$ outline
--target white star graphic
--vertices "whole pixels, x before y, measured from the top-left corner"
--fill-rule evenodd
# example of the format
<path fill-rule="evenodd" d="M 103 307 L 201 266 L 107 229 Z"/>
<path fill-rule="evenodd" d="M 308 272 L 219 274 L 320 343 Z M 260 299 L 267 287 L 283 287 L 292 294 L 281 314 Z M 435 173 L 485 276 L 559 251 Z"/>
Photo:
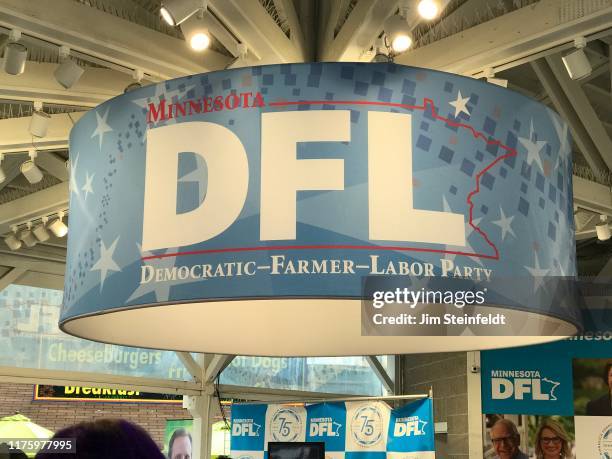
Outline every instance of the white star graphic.
<path fill-rule="evenodd" d="M 107 275 L 108 271 L 122 271 L 113 259 L 113 255 L 120 237 L 118 236 L 107 249 L 102 239 L 100 242 L 100 257 L 98 261 L 92 266 L 91 271 L 97 270 L 100 271 L 101 276 L 100 291 L 102 290 L 105 279 Z"/>
<path fill-rule="evenodd" d="M 107 118 L 110 110 L 110 106 L 106 111 L 102 118 L 97 111 L 95 112 L 97 125 L 95 130 L 91 137 L 92 138 L 98 135 L 99 139 L 99 144 L 100 148 L 102 147 L 103 137 L 105 133 L 112 132 L 113 130 L 107 123 Z"/>
<path fill-rule="evenodd" d="M 92 186 L 93 179 L 95 175 L 95 173 L 90 175 L 87 171 L 86 173 L 86 181 L 84 185 L 81 189 L 84 191 L 85 195 L 85 200 L 86 200 L 89 193 L 94 193 Z"/>
<path fill-rule="evenodd" d="M 507 217 L 503 211 L 502 207 L 500 205 L 500 220 L 490 222 L 501 228 L 502 234 L 502 242 L 508 233 L 512 235 L 512 236 L 516 238 L 516 236 L 512 228 L 511 223 L 515 216 Z"/>
<path fill-rule="evenodd" d="M 555 169 L 557 169 L 564 166 L 564 158 L 568 157 L 570 151 L 570 147 L 568 133 L 568 124 L 558 119 L 557 116 L 551 113 L 550 117 L 552 121 L 559 140 L 560 145 L 556 160 Z"/>
<path fill-rule="evenodd" d="M 198 185 L 199 195 L 198 202 L 202 202 L 205 196 L 207 188 L 206 177 L 206 165 L 204 159 L 200 155 L 196 154 L 196 169 L 186 174 L 178 180 L 180 182 L 197 183 Z"/>
<path fill-rule="evenodd" d="M 470 253 L 474 253 L 476 252 L 469 242 L 470 237 L 474 231 L 473 227 L 466 220 L 465 225 L 465 237 L 466 245 L 459 250 L 457 246 L 446 246 L 446 250 L 455 251 L 460 251 Z M 453 212 L 448 203 L 445 196 L 443 196 L 443 212 Z M 483 266 L 482 260 L 478 257 L 468 257 L 477 263 L 481 266 Z M 454 254 L 446 253 L 445 258 L 452 261 L 455 259 L 456 255 Z M 474 226 L 478 227 L 482 218 L 471 219 Z"/>
<path fill-rule="evenodd" d="M 530 134 L 529 138 L 519 137 L 518 140 L 527 151 L 527 163 L 530 165 L 535 161 L 543 172 L 543 167 L 540 155 L 541 150 L 547 145 L 547 142 L 542 140 L 533 141 L 533 119 L 531 122 Z"/>
<path fill-rule="evenodd" d="M 540 267 L 538 256 L 536 251 L 535 254 L 535 267 L 530 267 L 524 266 L 533 277 L 534 283 L 534 293 L 538 291 L 542 287 L 544 287 L 544 282 L 543 277 L 547 275 L 550 269 L 544 269 Z"/>
<path fill-rule="evenodd" d="M 470 97 L 463 98 L 461 93 L 459 90 L 458 93 L 457 100 L 449 102 L 449 104 L 455 108 L 455 119 L 461 112 L 466 113 L 469 117 L 470 113 L 467 107 L 467 103 L 469 102 Z"/>
<path fill-rule="evenodd" d="M 189 278 L 182 280 L 178 279 L 174 281 L 153 282 L 141 283 L 130 296 L 127 301 L 128 302 L 141 297 L 151 292 L 155 293 L 156 302 L 163 302 L 168 301 L 170 288 L 175 285 L 190 283 L 197 280 Z M 175 265 L 176 256 L 146 260 L 143 265 L 152 266 L 155 270 L 159 269 L 165 272 L 166 269 L 171 270 Z M 142 251 L 141 245 L 137 245 L 142 257 L 148 257 L 152 255 L 150 252 Z M 165 254 L 176 252 L 176 248 L 170 248 L 166 250 Z M 197 279 L 201 281 L 206 279 Z"/>
<path fill-rule="evenodd" d="M 76 178 L 76 173 L 78 162 L 79 157 L 79 153 L 77 153 L 74 162 L 70 160 L 70 170 L 69 189 L 71 193 L 75 193 L 78 197 L 79 193 L 79 190 Z"/>

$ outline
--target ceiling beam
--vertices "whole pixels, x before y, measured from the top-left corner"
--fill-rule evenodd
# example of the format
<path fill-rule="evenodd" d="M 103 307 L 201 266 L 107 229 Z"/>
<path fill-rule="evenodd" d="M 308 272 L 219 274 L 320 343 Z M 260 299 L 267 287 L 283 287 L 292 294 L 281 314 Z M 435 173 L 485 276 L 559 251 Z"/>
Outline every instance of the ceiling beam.
<path fill-rule="evenodd" d="M 175 352 L 177 356 L 190 374 L 193 378 L 194 382 L 198 383 L 202 383 L 202 376 L 203 370 L 198 364 L 189 352 L 178 351 Z"/>
<path fill-rule="evenodd" d="M 9 118 L 0 120 L 0 132 L 3 134 L 0 137 L 0 151 L 5 153 L 18 152 L 23 152 L 33 148 L 37 150 L 54 150 L 67 149 L 70 131 L 73 126 L 73 122 L 78 121 L 85 112 L 75 112 L 68 114 L 56 114 L 51 116 L 46 136 L 39 139 L 33 139 L 29 131 L 30 117 Z"/>
<path fill-rule="evenodd" d="M 578 115 L 567 97 L 556 76 L 545 59 L 539 59 L 531 62 L 531 65 L 556 109 L 568 123 L 573 138 L 593 172 L 598 173 L 607 169 L 607 166 L 590 136 L 587 127 L 583 125 Z"/>
<path fill-rule="evenodd" d="M 600 155 L 606 164 L 608 169 L 612 171 L 612 142 L 597 114 L 590 103 L 582 88 L 578 82 L 570 78 L 565 68 L 560 55 L 546 57 L 546 60 L 564 93 L 581 122 L 585 127 Z"/>
<path fill-rule="evenodd" d="M 5 174 L 5 180 L 0 183 L 0 191 L 11 183 L 15 178 L 19 176 L 20 172 L 20 167 L 22 163 L 27 157 L 19 157 L 19 155 L 7 155 L 2 161 L 1 166 Z"/>
<path fill-rule="evenodd" d="M 41 166 L 44 170 L 61 181 L 64 182 L 68 181 L 69 177 L 68 167 L 67 169 L 66 161 L 59 156 L 53 152 L 46 152 L 36 157 L 36 161 L 37 165 Z"/>
<path fill-rule="evenodd" d="M 586 36 L 589 40 L 598 38 L 612 27 L 612 5 L 592 2 L 593 7 L 585 9 L 582 0 L 565 0 L 564 8 L 560 8 L 558 0 L 543 0 L 506 14 L 430 44 L 403 54 L 396 58 L 397 63 L 424 67 L 472 76 L 481 77 L 485 69 L 490 68 L 499 71 L 530 61 L 539 57 L 573 47 L 573 41 L 576 36 Z"/>
<path fill-rule="evenodd" d="M 319 61 L 356 61 L 371 60 L 372 56 L 368 56 L 365 52 L 370 48 L 383 28 L 384 21 L 396 11 L 399 4 L 398 0 L 360 0 L 353 9 L 335 37 L 328 35 L 334 31 L 335 25 L 330 24 L 325 34 Z M 338 14 L 344 14 L 343 10 Z"/>
<path fill-rule="evenodd" d="M 78 52 L 131 69 L 140 69 L 146 74 L 165 79 L 200 73 L 224 68 L 231 59 L 212 50 L 208 50 L 201 54 L 191 51 L 184 41 L 133 23 L 71 0 L 3 0 L 0 4 L 0 27 L 20 29 L 23 33 L 56 45 L 65 45 Z"/>
<path fill-rule="evenodd" d="M 10 231 L 12 225 L 19 224 L 45 216 L 47 216 L 68 208 L 69 193 L 68 190 L 68 182 L 63 182 L 45 189 L 8 202 L 4 204 L 0 205 L 0 234 L 4 234 Z"/>
<path fill-rule="evenodd" d="M 574 204 L 580 208 L 601 214 L 612 216 L 612 193 L 609 187 L 575 175 L 573 177 L 573 190 Z"/>
<path fill-rule="evenodd" d="M 21 277 L 22 277 L 26 270 L 21 268 L 12 268 L 1 277 L 0 278 L 0 291 L 4 290 L 5 288 L 14 283 Z"/>
<path fill-rule="evenodd" d="M 64 89 L 55 79 L 53 74 L 58 64 L 32 62 L 28 60 L 25 71 L 22 75 L 16 76 L 10 75 L 5 72 L 0 72 L 0 99 L 18 100 L 31 102 L 37 100 L 47 103 L 83 107 L 94 107 L 107 100 L 123 93 L 126 86 L 135 81 L 128 75 L 112 70 L 100 68 L 88 67 L 77 83 L 71 89 Z"/>
<path fill-rule="evenodd" d="M 297 13 L 295 6 L 292 0 L 275 0 L 274 3 L 278 9 L 282 11 L 286 17 L 289 24 L 290 35 L 290 39 L 294 45 L 301 53 L 303 57 L 303 60 L 311 60 L 312 56 L 311 54 L 312 50 L 308 48 L 300 22 Z"/>
<path fill-rule="evenodd" d="M 26 273 L 13 283 L 20 285 L 23 285 L 32 287 L 56 290 L 63 290 L 64 286 L 64 275 L 59 275 L 36 272 L 24 272 Z"/>
<path fill-rule="evenodd" d="M 327 11 L 321 11 L 322 26 L 320 28 L 318 42 L 318 49 L 317 51 L 320 56 L 324 55 L 325 48 L 334 41 L 335 29 L 342 14 L 345 14 L 349 4 L 349 0 L 336 0 L 331 2 L 325 2 L 319 5 L 321 9 L 325 8 Z"/>
<path fill-rule="evenodd" d="M 104 373 L 42 369 L 33 369 L 2 366 L 0 370 L 0 382 L 20 384 L 74 385 L 80 386 L 124 389 L 166 394 L 201 395 L 202 391 L 197 383 L 175 380 L 150 378 L 122 375 L 115 375 Z"/>
<path fill-rule="evenodd" d="M 23 269 L 29 272 L 38 273 L 42 273 L 60 276 L 64 277 L 65 269 L 65 263 L 48 261 L 27 257 L 22 255 L 18 255 L 19 252 L 11 252 L 3 247 L 0 251 L 0 265 L 10 267 Z"/>
<path fill-rule="evenodd" d="M 231 0 L 210 0 L 208 6 L 213 12 L 232 32 L 242 43 L 246 44 L 248 48 L 259 60 L 258 64 L 267 64 L 304 62 L 305 58 L 304 50 L 300 48 L 288 38 L 259 2 L 255 1 Z"/>
<path fill-rule="evenodd" d="M 204 380 L 207 383 L 212 383 L 216 378 L 231 362 L 235 356 L 233 355 L 227 355 L 215 354 L 208 364 L 206 368 Z"/>

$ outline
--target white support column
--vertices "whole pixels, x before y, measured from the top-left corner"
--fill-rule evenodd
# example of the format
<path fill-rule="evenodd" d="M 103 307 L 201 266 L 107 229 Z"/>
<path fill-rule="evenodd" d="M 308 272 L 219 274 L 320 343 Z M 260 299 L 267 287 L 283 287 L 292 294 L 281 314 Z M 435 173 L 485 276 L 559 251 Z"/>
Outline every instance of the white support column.
<path fill-rule="evenodd" d="M 468 447 L 470 459 L 482 458 L 483 451 L 482 408 L 481 380 L 480 357 L 480 352 L 476 351 L 467 352 L 467 386 L 468 408 Z"/>
<path fill-rule="evenodd" d="M 212 385 L 208 384 L 203 392 L 201 396 L 188 397 L 184 397 L 183 406 L 188 409 L 193 417 L 192 440 L 192 459 L 210 459 L 212 429 L 211 428 L 211 420 L 214 407 L 214 393 Z"/>

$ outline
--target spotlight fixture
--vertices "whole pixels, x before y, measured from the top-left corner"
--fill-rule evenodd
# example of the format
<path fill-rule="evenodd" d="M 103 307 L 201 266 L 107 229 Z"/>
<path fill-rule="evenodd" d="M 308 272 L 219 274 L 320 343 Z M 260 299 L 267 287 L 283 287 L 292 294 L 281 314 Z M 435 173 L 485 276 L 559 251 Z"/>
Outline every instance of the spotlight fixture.
<path fill-rule="evenodd" d="M 610 239 L 612 235 L 610 228 L 608 224 L 607 217 L 606 215 L 600 215 L 600 222 L 596 226 L 596 233 L 599 241 L 606 241 Z"/>
<path fill-rule="evenodd" d="M 50 122 L 51 116 L 48 114 L 42 111 L 42 102 L 36 100 L 33 105 L 34 105 L 34 110 L 31 117 L 29 127 L 29 131 L 31 135 L 37 137 L 41 138 L 46 136 L 47 130 Z"/>
<path fill-rule="evenodd" d="M 249 65 L 249 61 L 247 57 L 248 51 L 246 44 L 242 43 L 237 44 L 236 52 L 237 56 L 231 63 L 226 66 L 226 70 L 227 69 L 237 68 L 247 66 Z"/>
<path fill-rule="evenodd" d="M 574 40 L 574 45 L 576 49 L 568 54 L 562 57 L 562 60 L 571 79 L 576 80 L 586 77 L 592 73 L 592 66 L 584 50 L 586 48 L 587 42 L 585 37 L 579 37 Z"/>
<path fill-rule="evenodd" d="M 27 48 L 20 43 L 12 42 L 5 46 L 4 67 L 5 72 L 11 75 L 20 75 L 25 71 L 25 67 L 27 55 Z"/>
<path fill-rule="evenodd" d="M 37 156 L 37 152 L 34 150 L 30 150 L 29 155 L 30 159 L 25 161 L 21 164 L 20 169 L 21 173 L 23 174 L 30 184 L 34 184 L 39 182 L 43 179 L 43 174 L 34 161 Z"/>
<path fill-rule="evenodd" d="M 124 89 L 124 94 L 140 88 L 142 87 L 141 80 L 142 80 L 144 76 L 144 72 L 140 69 L 135 69 L 132 73 L 132 77 L 133 77 L 135 81 L 127 85 Z"/>
<path fill-rule="evenodd" d="M 20 239 L 18 239 L 17 234 L 17 227 L 15 226 L 11 226 L 12 234 L 7 235 L 4 239 L 5 244 L 9 247 L 9 249 L 14 251 L 20 249 L 22 245 L 22 243 Z"/>
<path fill-rule="evenodd" d="M 419 14 L 423 19 L 428 20 L 433 20 L 438 16 L 440 12 L 440 8 L 438 2 L 435 0 L 421 0 L 417 6 L 417 10 Z"/>
<path fill-rule="evenodd" d="M 211 41 L 208 29 L 204 26 L 203 14 L 198 13 L 198 14 L 189 18 L 189 19 L 182 23 L 181 28 L 186 40 L 194 51 L 203 51 L 209 47 Z"/>
<path fill-rule="evenodd" d="M 21 231 L 20 232 L 18 237 L 26 246 L 31 248 L 35 246 L 37 242 L 37 240 L 34 236 L 31 230 L 32 224 L 31 222 L 27 222 L 27 224 L 26 228 Z"/>
<path fill-rule="evenodd" d="M 201 9 L 206 9 L 207 4 L 207 0 L 164 0 L 160 8 L 160 13 L 163 19 L 171 26 L 178 26 Z"/>
<path fill-rule="evenodd" d="M 383 38 L 377 38 L 375 46 L 375 54 L 371 62 L 380 63 L 386 63 L 392 61 L 385 51 L 385 46 Z"/>
<path fill-rule="evenodd" d="M 42 217 L 41 222 L 37 226 L 36 225 L 32 231 L 32 232 L 39 242 L 44 242 L 50 239 L 50 235 L 46 228 L 46 224 L 48 221 L 48 217 L 44 216 L 46 217 Z"/>
<path fill-rule="evenodd" d="M 390 45 L 394 53 L 401 53 L 407 50 L 411 47 L 412 43 L 409 26 L 405 18 L 399 15 L 395 15 L 390 17 L 385 21 L 384 30 Z"/>
<path fill-rule="evenodd" d="M 54 76 L 58 83 L 66 89 L 71 88 L 80 78 L 84 72 L 84 68 L 80 66 L 70 58 L 70 49 L 66 46 L 60 46 L 60 65 L 55 69 Z"/>
<path fill-rule="evenodd" d="M 63 237 L 68 233 L 68 228 L 66 224 L 62 220 L 65 214 L 63 211 L 60 211 L 55 219 L 48 225 L 48 229 L 52 231 L 55 236 L 59 238 Z"/>
<path fill-rule="evenodd" d="M 2 153 L 0 153 L 0 183 L 4 182 L 6 179 L 6 175 L 1 165 L 4 158 L 4 154 Z"/>

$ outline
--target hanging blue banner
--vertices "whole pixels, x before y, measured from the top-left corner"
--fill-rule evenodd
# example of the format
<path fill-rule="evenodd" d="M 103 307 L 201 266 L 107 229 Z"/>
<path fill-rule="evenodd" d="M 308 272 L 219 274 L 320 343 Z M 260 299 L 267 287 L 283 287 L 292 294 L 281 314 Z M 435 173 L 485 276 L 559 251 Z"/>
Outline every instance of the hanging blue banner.
<path fill-rule="evenodd" d="M 545 284 L 546 277 L 575 275 L 571 148 L 567 125 L 549 108 L 516 92 L 462 76 L 386 63 L 312 63 L 242 68 L 191 76 L 147 86 L 115 98 L 84 114 L 70 135 L 70 221 L 62 330 L 94 340 L 155 348 L 252 355 L 372 355 L 495 347 L 540 342 L 575 333 L 582 326 L 572 298 Z M 414 291 L 434 290 L 442 299 L 450 279 L 478 283 L 453 294 L 451 301 L 420 300 L 417 320 L 429 320 L 429 313 L 443 311 L 444 322 L 422 330 L 408 319 L 413 307 L 402 303 L 402 310 L 392 314 L 387 306 L 362 304 L 365 277 L 401 278 Z M 231 323 L 239 337 L 228 340 L 221 323 Z M 421 335 L 440 335 L 423 347 Z M 262 333 L 275 337 L 261 340 Z"/>
<path fill-rule="evenodd" d="M 433 410 L 432 400 L 428 398 L 408 404 L 401 408 L 392 410 L 389 428 L 389 434 L 387 445 L 387 457 L 390 459 L 435 459 L 435 452 Z"/>
<path fill-rule="evenodd" d="M 282 405 L 233 405 L 232 410 L 232 427 L 231 450 L 232 457 L 239 459 L 267 459 L 268 442 L 288 441 L 293 442 L 324 442 L 326 459 L 383 459 L 390 455 L 397 459 L 433 459 L 435 456 L 433 411 L 431 399 L 423 399 L 392 411 L 384 402 L 354 402 L 313 404 L 305 407 Z M 258 424 L 264 420 L 265 424 Z"/>
<path fill-rule="evenodd" d="M 481 357 L 483 413 L 550 415 L 570 416 L 575 415 L 591 415 L 591 409 L 587 410 L 589 403 L 603 396 L 610 393 L 608 376 L 604 374 L 608 362 L 612 362 L 612 335 L 608 332 L 592 332 L 582 336 L 578 336 L 561 341 L 542 345 L 482 352 Z M 606 415 L 612 416 L 612 404 L 607 403 Z"/>

